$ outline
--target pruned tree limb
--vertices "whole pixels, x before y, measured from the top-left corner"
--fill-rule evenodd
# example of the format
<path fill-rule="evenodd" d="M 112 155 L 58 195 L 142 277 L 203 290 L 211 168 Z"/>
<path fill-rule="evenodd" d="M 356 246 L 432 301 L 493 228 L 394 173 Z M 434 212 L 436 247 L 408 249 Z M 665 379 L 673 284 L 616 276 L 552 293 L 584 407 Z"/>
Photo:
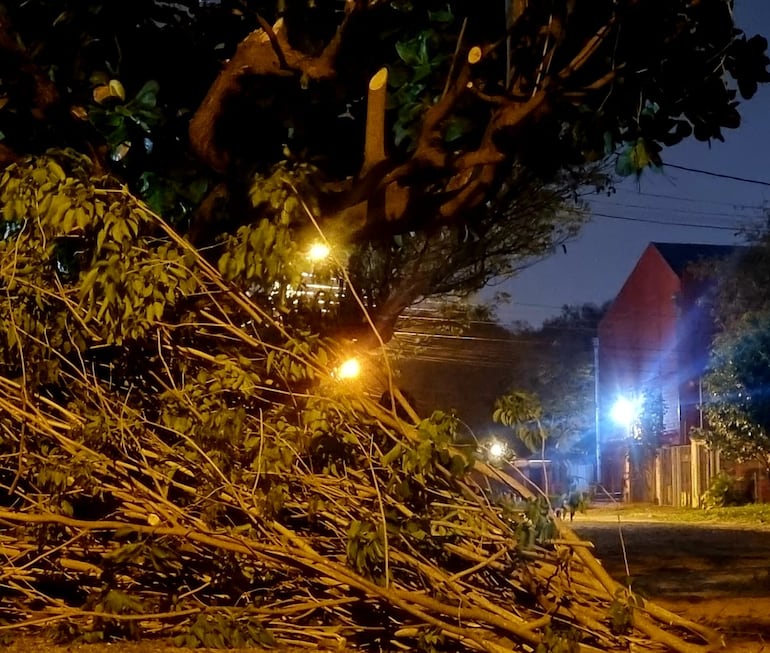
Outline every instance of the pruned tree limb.
<path fill-rule="evenodd" d="M 259 14 L 257 14 L 257 20 L 270 42 L 282 68 L 288 69 L 289 65 L 283 52 L 282 46 L 275 32 L 270 24 Z"/>
<path fill-rule="evenodd" d="M 260 17 L 261 28 L 252 32 L 239 44 L 234 55 L 225 65 L 213 82 L 206 96 L 194 114 L 189 127 L 190 142 L 194 152 L 210 167 L 217 172 L 226 173 L 230 164 L 229 155 L 215 143 L 216 120 L 221 114 L 223 105 L 229 96 L 239 94 L 242 76 L 274 76 L 301 75 L 314 80 L 335 77 L 335 61 L 342 43 L 345 30 L 351 17 L 360 5 L 350 2 L 346 6 L 346 14 L 332 38 L 319 56 L 310 56 L 292 47 L 288 40 L 283 19 L 278 19 L 272 28 Z"/>
<path fill-rule="evenodd" d="M 587 41 L 583 47 L 567 65 L 558 73 L 558 77 L 563 81 L 567 79 L 582 68 L 591 58 L 611 33 L 617 19 L 613 16 L 610 20 L 597 30 L 597 32 Z"/>
<path fill-rule="evenodd" d="M 364 159 L 360 174 L 365 174 L 375 165 L 385 160 L 386 156 L 385 149 L 385 115 L 388 73 L 387 68 L 382 67 L 371 79 L 368 86 L 368 94 L 365 138 Z"/>
<path fill-rule="evenodd" d="M 557 72 L 548 72 L 556 47 L 563 42 L 564 23 L 560 20 L 550 22 L 547 35 L 553 41 L 539 70 L 542 80 L 528 97 L 488 94 L 474 84 L 472 68 L 497 46 L 478 44 L 467 49 L 462 65 L 457 66 L 463 38 L 459 38 L 444 90 L 438 100 L 425 111 L 412 154 L 407 160 L 397 163 L 389 159 L 386 151 L 385 104 L 387 89 L 387 72 L 383 69 L 372 77 L 369 84 L 363 161 L 357 178 L 341 184 L 333 210 L 318 217 L 325 228 L 337 233 L 342 240 L 356 239 L 386 223 L 389 233 L 413 228 L 415 218 L 422 225 L 433 216 L 442 222 L 453 221 L 464 212 L 478 207 L 495 183 L 498 167 L 508 159 L 507 150 L 525 131 L 550 111 L 559 98 L 567 100 L 574 91 L 565 87 L 565 82 L 587 64 L 610 33 L 614 23 L 613 18 L 589 39 L 567 65 Z M 217 171 L 226 172 L 230 163 L 228 154 L 214 144 L 215 122 L 225 97 L 238 91 L 242 75 L 303 75 L 310 79 L 323 79 L 335 76 L 335 61 L 344 38 L 347 22 L 355 12 L 361 10 L 361 3 L 347 3 L 345 16 L 322 53 L 314 58 L 299 52 L 289 44 L 284 23 L 280 19 L 272 28 L 265 24 L 246 38 L 215 81 L 190 124 L 191 141 L 196 152 Z M 452 115 L 461 99 L 470 92 L 493 108 L 479 148 L 456 155 L 449 151 L 442 135 L 443 124 Z M 441 181 L 444 191 L 427 198 L 412 189 L 427 174 Z M 615 79 L 618 71 L 611 71 L 585 88 L 584 92 L 598 90 Z M 521 19 L 527 3 L 522 0 L 509 8 Z"/>

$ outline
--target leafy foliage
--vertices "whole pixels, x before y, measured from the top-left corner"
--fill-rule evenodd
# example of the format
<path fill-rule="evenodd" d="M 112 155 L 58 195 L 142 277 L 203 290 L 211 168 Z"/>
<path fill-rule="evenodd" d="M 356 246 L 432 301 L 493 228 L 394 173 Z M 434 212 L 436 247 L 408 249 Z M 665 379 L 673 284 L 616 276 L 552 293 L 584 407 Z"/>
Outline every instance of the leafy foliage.
<path fill-rule="evenodd" d="M 526 445 L 531 452 L 538 452 L 545 448 L 548 435 L 541 423 L 542 411 L 539 400 L 533 395 L 522 392 L 511 392 L 501 397 L 497 400 L 493 414 L 493 420 L 513 429 L 515 436 Z"/>
<path fill-rule="evenodd" d="M 522 340 L 508 383 L 512 387 L 533 393 L 540 399 L 543 411 L 542 422 L 549 433 L 554 452 L 581 454 L 593 451 L 595 426 L 594 405 L 595 384 L 593 339 L 605 308 L 588 304 L 580 306 L 564 306 L 559 316 L 546 320 L 540 329 L 525 328 L 517 331 L 517 337 Z"/>
<path fill-rule="evenodd" d="M 174 642 L 177 646 L 191 648 L 221 649 L 270 647 L 275 646 L 277 642 L 270 632 L 264 628 L 257 617 L 239 616 L 230 614 L 226 611 L 218 611 L 213 610 L 207 614 L 201 614 L 190 626 L 188 632 L 176 636 Z"/>
<path fill-rule="evenodd" d="M 740 482 L 736 478 L 724 471 L 720 471 L 720 473 L 712 477 L 708 488 L 701 497 L 701 504 L 705 510 L 709 510 L 731 506 L 744 505 L 752 500 L 743 489 Z"/>
<path fill-rule="evenodd" d="M 755 235 L 751 247 L 739 248 L 731 257 L 697 269 L 697 273 L 709 284 L 706 299 L 711 305 L 716 332 L 713 338 L 707 373 L 704 378 L 705 401 L 703 408 L 708 427 L 702 435 L 727 458 L 741 461 L 761 460 L 765 462 L 770 459 L 770 415 L 765 398 L 770 378 L 770 365 L 766 353 L 768 344 L 767 335 L 770 306 L 770 297 L 767 290 L 767 281 L 770 270 L 767 263 L 768 235 L 760 233 Z"/>
<path fill-rule="evenodd" d="M 271 222 L 265 222 L 272 248 L 250 238 L 243 260 L 264 264 L 263 276 L 232 270 L 226 259 L 217 261 L 223 275 L 113 179 L 93 177 L 90 160 L 69 151 L 53 151 L 9 167 L 0 183 L 4 203 L 0 309 L 9 328 L 1 347 L 4 392 L 22 388 L 28 406 L 46 407 L 38 427 L 52 418 L 51 428 L 39 430 L 24 409 L 3 413 L 0 449 L 4 460 L 23 455 L 18 482 L 2 485 L 12 503 L 34 491 L 37 514 L 111 526 L 85 530 L 72 541 L 63 523 L 29 529 L 28 538 L 51 551 L 43 557 L 37 591 L 47 601 L 65 600 L 57 594 L 71 573 L 83 574 L 67 608 L 100 614 L 86 628 L 73 620 L 61 634 L 93 642 L 140 635 L 141 616 L 161 613 L 175 620 L 177 643 L 192 647 L 271 645 L 278 641 L 260 616 L 238 606 L 245 596 L 295 594 L 305 575 L 308 591 L 324 594 L 324 581 L 300 571 L 278 571 L 241 544 L 275 529 L 323 541 L 343 553 L 339 569 L 384 587 L 401 580 L 404 559 L 393 554 L 406 541 L 411 555 L 461 566 L 462 556 L 443 547 L 491 532 L 481 513 L 467 510 L 458 487 L 467 482 L 474 463 L 472 449 L 455 445 L 457 421 L 441 412 L 417 424 L 407 439 L 393 431 L 401 422 L 332 377 L 335 348 L 306 331 L 284 299 L 308 262 L 288 239 L 284 248 Z M 550 518 L 546 510 L 525 546 L 544 546 L 554 532 L 542 530 Z M 205 554 L 202 548 L 218 532 L 230 537 L 221 554 Z M 361 497 L 337 513 L 340 487 Z M 442 633 L 422 636 L 425 647 L 443 643 Z M 200 543 L 188 538 L 191 529 L 203 534 Z M 522 513 L 511 513 L 511 534 Z M 283 195 L 278 202 L 285 211 L 291 198 Z M 436 502 L 437 490 L 452 500 Z M 69 551 L 68 540 L 84 547 Z"/>
<path fill-rule="evenodd" d="M 660 445 L 662 436 L 664 432 L 664 419 L 667 407 L 659 387 L 647 387 L 643 389 L 639 408 L 638 423 L 633 431 L 632 437 L 638 445 L 651 450 L 657 449 Z"/>
<path fill-rule="evenodd" d="M 145 209 L 130 200 L 114 181 L 93 179 L 89 161 L 69 150 L 7 168 L 0 182 L 0 200 L 3 204 L 2 231 L 6 236 L 0 241 L 1 255 L 15 262 L 14 272 L 4 283 L 6 298 L 1 319 L 8 327 L 0 358 L 3 371 L 13 377 L 22 374 L 32 390 L 60 381 L 58 376 L 96 344 L 107 347 L 143 339 L 162 318 L 178 311 L 183 298 L 195 292 L 198 284 L 187 268 L 189 258 L 177 247 L 157 239 Z M 53 294 L 61 288 L 61 296 Z M 58 356 L 49 356 L 52 349 Z"/>
<path fill-rule="evenodd" d="M 739 460 L 767 460 L 770 453 L 770 416 L 764 396 L 770 380 L 770 362 L 764 352 L 768 351 L 768 315 L 748 313 L 742 322 L 735 325 L 735 331 L 717 336 L 710 364 L 711 370 L 705 380 L 709 400 L 705 408 L 710 433 L 708 437 L 727 457 Z"/>

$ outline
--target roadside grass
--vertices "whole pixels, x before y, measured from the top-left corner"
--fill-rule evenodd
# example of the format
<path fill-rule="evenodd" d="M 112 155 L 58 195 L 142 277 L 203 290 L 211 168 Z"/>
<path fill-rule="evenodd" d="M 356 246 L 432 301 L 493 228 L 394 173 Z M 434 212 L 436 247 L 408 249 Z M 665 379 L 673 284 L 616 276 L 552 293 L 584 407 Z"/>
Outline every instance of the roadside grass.
<path fill-rule="evenodd" d="M 630 520 L 687 523 L 701 523 L 728 524 L 754 526 L 761 525 L 770 525 L 770 503 L 705 509 L 701 508 L 685 508 L 647 504 L 618 504 L 608 505 L 589 505 L 582 517 L 589 519 L 599 518 L 604 520 L 619 518 L 624 521 Z"/>

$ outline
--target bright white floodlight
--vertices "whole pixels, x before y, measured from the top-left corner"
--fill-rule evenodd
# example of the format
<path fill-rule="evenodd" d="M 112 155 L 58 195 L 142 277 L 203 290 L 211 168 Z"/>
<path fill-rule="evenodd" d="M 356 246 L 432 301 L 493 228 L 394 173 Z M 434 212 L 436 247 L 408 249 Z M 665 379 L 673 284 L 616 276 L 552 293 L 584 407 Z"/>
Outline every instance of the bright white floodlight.
<path fill-rule="evenodd" d="M 638 407 L 636 402 L 632 401 L 625 397 L 620 397 L 613 406 L 611 412 L 611 417 L 616 423 L 628 426 L 632 425 L 638 415 Z"/>

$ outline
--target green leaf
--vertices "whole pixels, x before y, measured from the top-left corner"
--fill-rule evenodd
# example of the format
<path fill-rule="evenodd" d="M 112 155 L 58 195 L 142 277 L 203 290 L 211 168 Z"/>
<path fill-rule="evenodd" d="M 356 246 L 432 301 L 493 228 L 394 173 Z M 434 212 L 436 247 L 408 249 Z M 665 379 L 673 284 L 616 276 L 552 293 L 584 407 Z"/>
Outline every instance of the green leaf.
<path fill-rule="evenodd" d="M 417 39 L 412 39 L 414 40 L 398 42 L 394 45 L 398 55 L 403 62 L 410 65 L 416 65 L 418 62 L 418 54 L 420 45 Z"/>
<path fill-rule="evenodd" d="M 451 11 L 451 8 L 447 5 L 446 9 L 437 11 L 429 11 L 428 14 L 430 20 L 434 22 L 445 23 L 451 22 L 455 18 Z"/>
<path fill-rule="evenodd" d="M 464 475 L 467 470 L 467 461 L 462 455 L 456 454 L 451 457 L 450 472 L 455 477 L 460 477 Z"/>
<path fill-rule="evenodd" d="M 383 455 L 381 462 L 382 466 L 385 467 L 389 466 L 396 460 L 401 456 L 403 450 L 401 444 L 397 443 L 387 453 Z"/>
<path fill-rule="evenodd" d="M 472 129 L 473 125 L 469 120 L 457 117 L 452 117 L 447 123 L 444 133 L 444 140 L 450 143 L 459 139 L 466 134 Z"/>
<path fill-rule="evenodd" d="M 136 95 L 135 100 L 140 106 L 148 108 L 154 108 L 157 103 L 157 95 L 159 91 L 159 85 L 157 81 L 154 80 L 150 80 L 145 83 Z"/>

